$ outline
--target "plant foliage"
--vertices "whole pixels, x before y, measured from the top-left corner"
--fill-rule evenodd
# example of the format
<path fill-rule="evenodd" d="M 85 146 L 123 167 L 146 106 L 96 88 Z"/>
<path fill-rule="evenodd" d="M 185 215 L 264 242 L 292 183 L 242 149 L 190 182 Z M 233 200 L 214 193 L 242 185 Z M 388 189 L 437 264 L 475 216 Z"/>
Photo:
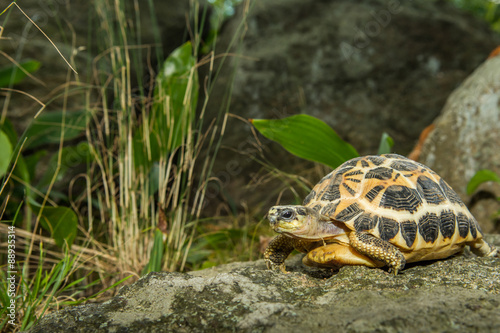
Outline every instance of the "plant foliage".
<path fill-rule="evenodd" d="M 486 169 L 484 169 L 476 172 L 476 173 L 471 179 L 467 185 L 467 189 L 466 191 L 468 195 L 470 195 L 483 183 L 491 181 L 496 182 L 500 184 L 500 176 L 494 172 L 490 170 Z"/>
<path fill-rule="evenodd" d="M 342 140 L 332 128 L 322 121 L 314 117 L 304 114 L 300 114 L 281 119 L 252 119 L 251 122 L 260 133 L 267 138 L 281 144 L 286 150 L 299 157 L 324 164 L 332 168 L 335 168 L 347 160 L 360 156 L 355 148 L 348 143 Z"/>
<path fill-rule="evenodd" d="M 392 148 L 394 145 L 394 141 L 385 131 L 382 135 L 378 150 L 378 153 L 379 155 L 384 154 L 388 154 L 392 152 Z"/>
<path fill-rule="evenodd" d="M 41 64 L 40 62 L 33 60 L 28 60 L 19 64 L 23 70 L 19 69 L 16 65 L 12 64 L 6 67 L 0 68 L 0 88 L 7 87 L 20 83 L 27 75 L 26 73 L 32 73 L 36 71 L 40 68 Z"/>

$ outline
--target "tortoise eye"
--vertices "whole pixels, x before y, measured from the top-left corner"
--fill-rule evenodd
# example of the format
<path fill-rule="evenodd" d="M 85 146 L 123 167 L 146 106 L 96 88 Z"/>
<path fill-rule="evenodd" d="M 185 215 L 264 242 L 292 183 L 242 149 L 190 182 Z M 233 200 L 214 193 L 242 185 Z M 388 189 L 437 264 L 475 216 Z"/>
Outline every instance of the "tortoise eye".
<path fill-rule="evenodd" d="M 284 219 L 292 219 L 294 216 L 294 211 L 291 209 L 286 209 L 281 213 L 281 217 Z"/>

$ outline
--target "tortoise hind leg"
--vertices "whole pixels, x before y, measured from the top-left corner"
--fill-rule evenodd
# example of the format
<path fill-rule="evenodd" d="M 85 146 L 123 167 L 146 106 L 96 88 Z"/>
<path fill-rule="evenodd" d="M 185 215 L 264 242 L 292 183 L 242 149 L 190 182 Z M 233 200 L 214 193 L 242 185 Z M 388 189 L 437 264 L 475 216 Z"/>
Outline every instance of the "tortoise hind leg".
<path fill-rule="evenodd" d="M 395 275 L 404 268 L 406 261 L 404 256 L 399 249 L 390 243 L 365 232 L 360 232 L 354 231 L 349 234 L 350 245 L 357 251 L 373 260 L 381 262 L 390 267 L 390 269 Z"/>
<path fill-rule="evenodd" d="M 500 251 L 494 246 L 490 244 L 489 244 L 482 239 L 480 239 L 480 240 L 472 242 L 467 245 L 469 245 L 472 252 L 478 256 L 495 256 L 499 257 L 500 255 Z"/>

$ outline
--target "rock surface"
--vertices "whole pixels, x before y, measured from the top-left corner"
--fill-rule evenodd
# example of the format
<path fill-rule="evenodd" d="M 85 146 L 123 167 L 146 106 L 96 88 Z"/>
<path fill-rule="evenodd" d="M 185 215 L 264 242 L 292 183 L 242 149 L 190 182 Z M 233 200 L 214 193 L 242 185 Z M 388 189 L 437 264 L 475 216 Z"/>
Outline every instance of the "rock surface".
<path fill-rule="evenodd" d="M 435 128 L 424 142 L 419 160 L 434 170 L 449 183 L 466 203 L 471 198 L 466 195 L 466 185 L 478 170 L 489 169 L 500 175 L 500 55 L 486 61 L 473 72 L 450 96 L 440 116 L 434 121 Z M 480 222 L 484 232 L 500 232 L 500 222 L 490 218 L 500 207 L 496 197 L 500 197 L 500 185 L 491 183 L 483 185 L 480 189 L 487 190 L 493 193 L 493 197 L 488 200 L 480 201 L 476 207 L 472 207 L 471 211 Z"/>
<path fill-rule="evenodd" d="M 132 285 L 122 288 L 117 296 L 105 303 L 69 307 L 46 316 L 30 332 L 208 332 L 432 332 L 500 332 L 500 258 L 478 258 L 467 252 L 446 260 L 411 265 L 397 276 L 390 275 L 386 270 L 352 266 L 342 268 L 338 273 L 307 268 L 300 263 L 300 255 L 293 257 L 287 261 L 288 274 L 266 270 L 263 261 L 231 264 L 186 274 L 176 273 L 151 273 Z M 493 235 L 486 240 L 500 246 L 500 235 Z"/>

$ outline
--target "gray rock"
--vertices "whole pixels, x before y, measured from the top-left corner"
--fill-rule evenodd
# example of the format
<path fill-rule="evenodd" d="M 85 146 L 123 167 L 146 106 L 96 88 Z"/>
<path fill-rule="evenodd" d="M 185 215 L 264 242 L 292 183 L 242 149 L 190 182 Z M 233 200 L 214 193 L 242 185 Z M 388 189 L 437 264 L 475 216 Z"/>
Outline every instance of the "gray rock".
<path fill-rule="evenodd" d="M 429 166 L 448 182 L 462 198 L 466 203 L 471 198 L 466 195 L 466 185 L 476 172 L 482 169 L 488 169 L 500 174 L 500 156 L 499 152 L 500 140 L 500 57 L 497 56 L 486 61 L 473 72 L 450 96 L 439 118 L 434 121 L 435 128 L 423 143 L 421 155 L 419 161 Z M 500 209 L 498 202 L 494 198 L 482 202 L 471 210 L 481 224 L 485 232 L 500 232 L 500 223 L 491 219 L 491 215 Z M 500 185 L 491 183 L 483 185 L 480 189 L 491 191 L 496 197 L 500 197 Z"/>
<path fill-rule="evenodd" d="M 46 316 L 28 332 L 234 332 L 444 332 L 500 332 L 500 258 L 478 258 L 467 252 L 446 260 L 410 265 L 397 276 L 390 275 L 386 270 L 352 266 L 344 267 L 337 273 L 326 270 L 316 270 L 302 266 L 299 254 L 287 261 L 289 275 L 266 270 L 263 261 L 230 264 L 188 274 L 174 273 L 151 273 L 129 286 L 123 287 L 116 297 L 104 303 L 69 307 Z M 500 245 L 500 235 L 487 237 L 490 242 Z"/>

